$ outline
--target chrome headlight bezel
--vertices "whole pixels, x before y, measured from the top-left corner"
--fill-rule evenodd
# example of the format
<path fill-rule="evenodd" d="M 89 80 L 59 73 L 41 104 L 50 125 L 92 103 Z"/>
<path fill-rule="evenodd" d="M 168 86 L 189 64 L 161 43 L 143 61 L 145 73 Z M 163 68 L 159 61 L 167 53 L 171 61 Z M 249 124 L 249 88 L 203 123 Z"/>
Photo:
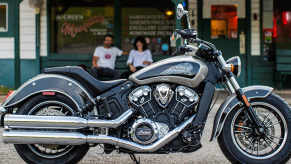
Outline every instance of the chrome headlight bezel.
<path fill-rule="evenodd" d="M 238 56 L 234 56 L 236 57 L 233 57 L 227 60 L 226 63 L 229 64 L 233 64 L 234 68 L 233 72 L 231 72 L 235 75 L 234 76 L 238 78 L 240 76 L 241 72 L 241 61 L 239 57 Z"/>

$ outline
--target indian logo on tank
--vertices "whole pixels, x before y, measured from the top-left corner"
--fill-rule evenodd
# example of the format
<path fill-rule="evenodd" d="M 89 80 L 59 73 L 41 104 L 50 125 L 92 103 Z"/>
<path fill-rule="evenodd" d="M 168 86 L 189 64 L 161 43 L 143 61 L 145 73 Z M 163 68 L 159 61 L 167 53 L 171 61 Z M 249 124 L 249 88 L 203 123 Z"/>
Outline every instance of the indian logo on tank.
<path fill-rule="evenodd" d="M 182 63 L 172 67 L 166 70 L 159 74 L 162 75 L 181 75 L 194 76 L 193 72 L 192 74 L 191 71 L 193 68 L 192 64 L 188 62 L 184 62 L 186 63 Z"/>

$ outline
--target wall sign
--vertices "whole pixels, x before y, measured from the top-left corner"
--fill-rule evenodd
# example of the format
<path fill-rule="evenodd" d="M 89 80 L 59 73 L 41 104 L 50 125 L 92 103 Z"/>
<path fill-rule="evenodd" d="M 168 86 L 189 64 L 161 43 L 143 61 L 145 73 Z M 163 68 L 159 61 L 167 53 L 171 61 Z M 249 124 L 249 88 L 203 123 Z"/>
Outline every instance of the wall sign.
<path fill-rule="evenodd" d="M 133 39 L 139 36 L 145 37 L 148 42 L 148 48 L 152 53 L 152 55 L 164 55 L 172 53 L 173 50 L 169 51 L 170 47 L 170 42 L 169 38 L 172 34 L 175 29 L 175 15 L 169 15 L 166 13 L 173 13 L 175 7 L 173 4 L 173 9 L 165 8 L 162 11 L 160 7 L 156 7 L 154 6 L 149 8 L 131 7 L 126 7 L 122 8 L 122 17 L 121 22 L 122 28 L 121 30 L 122 38 L 131 38 Z M 133 45 L 122 41 L 122 50 L 126 51 L 130 51 L 133 47 Z"/>
<path fill-rule="evenodd" d="M 62 8 L 53 6 L 51 9 L 52 16 L 51 17 L 51 39 L 52 37 L 51 51 L 52 53 L 89 54 L 93 53 L 96 47 L 103 45 L 103 39 L 104 35 L 109 34 L 113 34 L 114 30 L 114 7 L 77 7 L 73 6 L 62 10 Z"/>

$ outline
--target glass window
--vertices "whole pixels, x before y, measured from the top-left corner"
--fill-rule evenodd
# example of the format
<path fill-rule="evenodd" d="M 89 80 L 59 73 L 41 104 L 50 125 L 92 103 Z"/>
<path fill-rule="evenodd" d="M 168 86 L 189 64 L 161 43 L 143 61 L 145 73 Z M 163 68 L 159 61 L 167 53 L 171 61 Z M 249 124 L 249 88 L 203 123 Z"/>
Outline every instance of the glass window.
<path fill-rule="evenodd" d="M 215 39 L 220 38 L 237 38 L 237 18 L 238 20 L 237 13 L 237 5 L 211 5 L 211 38 Z"/>
<path fill-rule="evenodd" d="M 7 4 L 1 4 L 0 2 L 0 31 L 7 31 L 7 19 L 8 15 L 7 13 L 8 9 L 7 8 Z"/>
<path fill-rule="evenodd" d="M 148 44 L 148 48 L 152 53 L 152 55 L 169 55 L 175 50 L 175 46 L 172 42 L 172 45 L 169 39 L 175 29 L 175 5 L 169 0 L 148 0 L 144 1 L 128 0 L 122 0 L 122 17 L 121 22 L 122 26 L 121 33 L 122 37 L 121 40 L 122 46 L 122 50 L 129 51 L 134 48 L 133 45 L 134 39 L 139 36 L 144 36 Z"/>
<path fill-rule="evenodd" d="M 67 54 L 65 53 L 78 54 L 92 54 L 97 46 L 103 45 L 103 39 L 104 35 L 109 34 L 114 34 L 114 13 L 113 0 L 73 0 L 69 1 L 63 0 L 52 0 L 51 15 L 51 53 L 60 53 Z"/>

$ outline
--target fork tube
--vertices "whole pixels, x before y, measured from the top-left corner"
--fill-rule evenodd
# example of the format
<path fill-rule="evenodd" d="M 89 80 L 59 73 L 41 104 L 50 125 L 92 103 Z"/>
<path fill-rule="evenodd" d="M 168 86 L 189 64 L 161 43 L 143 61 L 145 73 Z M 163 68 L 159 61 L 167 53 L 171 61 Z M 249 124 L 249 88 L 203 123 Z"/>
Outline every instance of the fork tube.
<path fill-rule="evenodd" d="M 236 80 L 232 75 L 230 78 L 229 78 L 231 82 L 235 89 L 236 90 L 240 89 L 240 87 Z"/>
<path fill-rule="evenodd" d="M 223 55 L 218 55 L 217 58 L 220 63 L 222 67 L 225 67 L 226 63 L 223 57 L 221 56 Z"/>
<path fill-rule="evenodd" d="M 232 93 L 230 94 L 235 93 L 235 91 L 231 83 L 230 82 L 229 78 L 226 78 L 226 85 L 229 90 L 229 91 Z"/>

